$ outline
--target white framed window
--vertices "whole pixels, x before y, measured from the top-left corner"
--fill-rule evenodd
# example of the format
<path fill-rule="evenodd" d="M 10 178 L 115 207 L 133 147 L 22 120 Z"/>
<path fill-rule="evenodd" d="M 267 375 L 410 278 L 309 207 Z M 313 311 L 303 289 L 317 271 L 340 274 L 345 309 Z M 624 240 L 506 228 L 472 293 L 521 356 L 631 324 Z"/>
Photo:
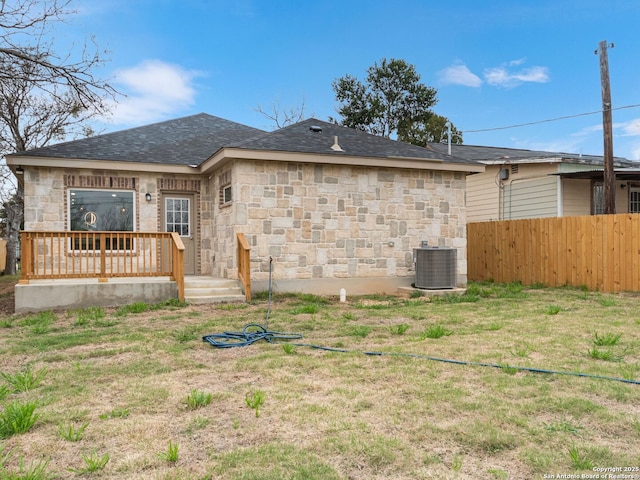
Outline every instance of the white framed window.
<path fill-rule="evenodd" d="M 228 185 L 221 188 L 221 204 L 224 205 L 231 203 L 232 199 L 232 189 L 231 185 Z"/>
<path fill-rule="evenodd" d="M 184 237 L 188 237 L 191 236 L 190 213 L 190 199 L 186 198 L 181 198 L 165 197 L 165 228 L 167 232 L 175 232 Z"/>
<path fill-rule="evenodd" d="M 640 213 L 640 187 L 630 187 L 629 192 L 629 210 L 628 208 L 629 213 Z"/>
<path fill-rule="evenodd" d="M 232 188 L 231 181 L 231 171 L 227 171 L 219 176 L 219 202 L 220 206 L 225 206 L 230 205 L 233 200 Z"/>
<path fill-rule="evenodd" d="M 605 209 L 604 200 L 604 182 L 592 182 L 592 193 L 591 210 L 591 214 L 594 215 L 604 214 Z"/>

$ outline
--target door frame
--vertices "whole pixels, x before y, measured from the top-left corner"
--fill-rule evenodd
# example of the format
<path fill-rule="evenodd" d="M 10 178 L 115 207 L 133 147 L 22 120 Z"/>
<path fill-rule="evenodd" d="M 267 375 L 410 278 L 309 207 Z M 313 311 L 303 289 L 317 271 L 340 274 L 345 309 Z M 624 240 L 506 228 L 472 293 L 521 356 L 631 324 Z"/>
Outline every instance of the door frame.
<path fill-rule="evenodd" d="M 198 217 L 196 209 L 198 209 L 197 196 L 194 192 L 170 191 L 162 191 L 160 201 L 160 227 L 162 231 L 167 232 L 167 226 L 166 205 L 168 199 L 187 199 L 189 202 L 189 236 L 180 235 L 185 247 L 184 271 L 185 275 L 194 275 L 198 274 L 199 261 L 199 240 L 197 224 Z M 191 248 L 188 247 L 191 243 Z"/>

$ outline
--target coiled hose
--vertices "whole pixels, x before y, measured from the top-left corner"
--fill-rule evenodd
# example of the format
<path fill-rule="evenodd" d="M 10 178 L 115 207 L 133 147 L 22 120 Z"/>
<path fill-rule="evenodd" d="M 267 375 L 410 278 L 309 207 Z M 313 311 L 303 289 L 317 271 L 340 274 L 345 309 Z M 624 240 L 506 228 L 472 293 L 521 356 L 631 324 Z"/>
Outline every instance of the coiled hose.
<path fill-rule="evenodd" d="M 539 368 L 515 366 L 447 359 L 418 354 L 395 352 L 367 351 L 362 352 L 358 351 L 303 343 L 292 343 L 291 340 L 298 340 L 303 338 L 302 334 L 269 331 L 268 327 L 271 305 L 272 283 L 272 257 L 269 258 L 268 307 L 264 326 L 256 323 L 247 324 L 241 331 L 212 334 L 203 336 L 202 340 L 218 348 L 244 347 L 261 340 L 271 343 L 287 343 L 299 347 L 305 347 L 333 352 L 350 353 L 360 353 L 373 356 L 385 356 L 406 357 L 453 364 L 477 367 L 487 367 L 544 374 L 565 375 L 612 381 L 620 382 L 629 384 L 640 385 L 640 381 L 636 380 L 590 374 L 579 372 L 559 371 Z"/>

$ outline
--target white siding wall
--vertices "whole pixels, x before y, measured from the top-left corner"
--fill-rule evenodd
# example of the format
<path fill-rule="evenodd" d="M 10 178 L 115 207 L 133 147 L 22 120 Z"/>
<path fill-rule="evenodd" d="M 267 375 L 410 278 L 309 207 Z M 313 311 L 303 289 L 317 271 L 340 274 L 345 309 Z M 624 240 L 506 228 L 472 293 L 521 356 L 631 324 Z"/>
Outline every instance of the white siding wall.
<path fill-rule="evenodd" d="M 559 177 L 551 176 L 546 176 L 542 178 L 528 179 L 520 181 L 513 180 L 504 189 L 504 193 L 502 201 L 503 213 L 502 218 L 506 220 L 515 219 L 546 217 L 558 217 L 557 188 Z"/>
<path fill-rule="evenodd" d="M 564 216 L 578 216 L 591 214 L 591 180 L 583 179 L 563 179 L 563 194 Z M 616 183 L 615 195 L 616 199 L 616 213 L 627 213 L 629 210 L 629 189 L 626 185 L 626 181 Z M 625 188 L 620 187 L 625 184 Z"/>
<path fill-rule="evenodd" d="M 468 222 L 476 222 L 494 220 L 499 220 L 499 190 L 496 181 L 497 167 L 488 166 L 484 173 L 473 174 L 467 176 L 467 191 L 466 198 Z"/>
<path fill-rule="evenodd" d="M 584 179 L 563 179 L 563 204 L 564 216 L 573 216 L 590 215 L 591 203 L 591 181 Z"/>
<path fill-rule="evenodd" d="M 554 163 L 488 165 L 484 173 L 467 176 L 467 217 L 470 222 L 476 222 L 507 219 L 513 219 L 558 216 L 558 187 L 559 177 L 550 174 L 557 172 L 558 164 Z M 499 180 L 499 172 L 501 168 L 506 168 L 509 173 L 508 178 L 504 180 Z"/>

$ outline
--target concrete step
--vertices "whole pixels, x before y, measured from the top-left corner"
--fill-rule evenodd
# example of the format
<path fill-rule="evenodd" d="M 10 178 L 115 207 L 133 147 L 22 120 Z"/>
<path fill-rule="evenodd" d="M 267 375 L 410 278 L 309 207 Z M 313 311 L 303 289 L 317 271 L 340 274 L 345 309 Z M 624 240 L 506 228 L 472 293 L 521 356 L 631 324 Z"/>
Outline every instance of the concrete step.
<path fill-rule="evenodd" d="M 233 302 L 245 302 L 246 298 L 242 291 L 240 281 L 234 280 L 210 277 L 185 277 L 185 302 L 193 304 L 226 303 Z"/>

